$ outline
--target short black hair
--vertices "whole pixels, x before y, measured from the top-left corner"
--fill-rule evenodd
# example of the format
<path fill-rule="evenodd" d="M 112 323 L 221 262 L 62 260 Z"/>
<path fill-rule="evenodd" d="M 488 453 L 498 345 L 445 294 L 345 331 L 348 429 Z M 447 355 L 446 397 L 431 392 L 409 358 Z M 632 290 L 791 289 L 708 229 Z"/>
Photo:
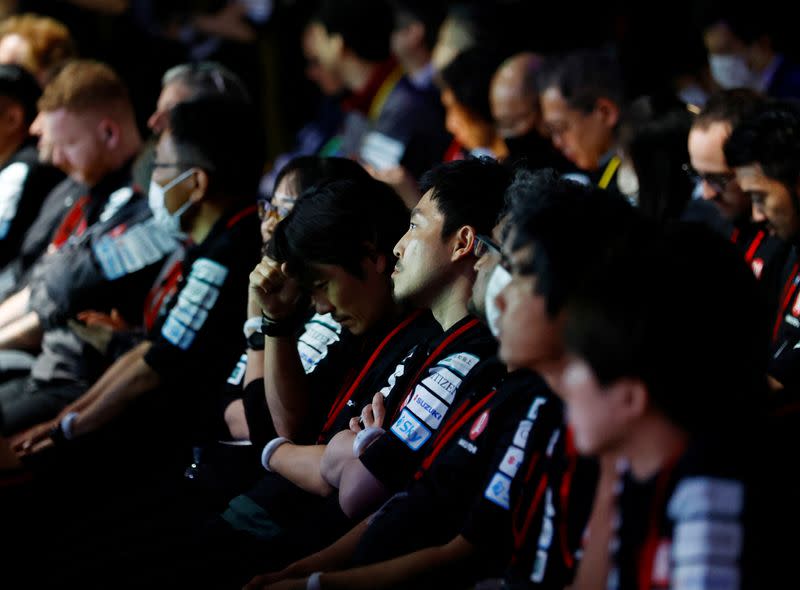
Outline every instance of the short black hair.
<path fill-rule="evenodd" d="M 17 103 L 22 107 L 26 126 L 29 127 L 38 113 L 37 104 L 42 92 L 40 87 L 35 78 L 26 70 L 18 65 L 8 64 L 0 64 L 0 96 L 5 97 Z"/>
<path fill-rule="evenodd" d="M 748 402 L 764 391 L 767 358 L 769 322 L 755 277 L 734 246 L 725 239 L 702 225 L 674 223 L 665 227 L 663 231 L 630 233 L 627 245 L 594 269 L 593 274 L 570 299 L 565 330 L 566 348 L 588 362 L 601 385 L 608 385 L 622 378 L 638 378 L 647 386 L 651 403 L 681 428 L 692 434 L 704 434 L 731 426 Z"/>
<path fill-rule="evenodd" d="M 439 29 L 445 17 L 445 8 L 443 3 L 436 0 L 388 0 L 394 12 L 394 27 L 403 26 L 403 19 L 410 19 L 421 23 L 425 28 L 425 43 L 428 49 L 432 49 L 436 43 Z"/>
<path fill-rule="evenodd" d="M 374 62 L 384 61 L 390 57 L 390 36 L 393 29 L 393 17 L 391 9 L 385 0 L 322 0 L 315 15 L 312 20 L 321 23 L 329 35 L 338 34 L 342 36 L 345 46 L 362 59 Z"/>
<path fill-rule="evenodd" d="M 492 49 L 484 46 L 476 46 L 465 50 L 458 54 L 440 73 L 442 85 L 451 91 L 459 103 L 485 122 L 492 124 L 493 118 L 489 99 L 491 82 L 497 70 L 504 60 L 504 56 Z"/>
<path fill-rule="evenodd" d="M 693 126 L 702 128 L 706 128 L 713 123 L 722 122 L 730 124 L 732 128 L 737 126 L 741 120 L 757 110 L 766 100 L 762 95 L 754 90 L 746 88 L 736 88 L 716 92 L 711 95 L 706 103 L 696 117 Z"/>
<path fill-rule="evenodd" d="M 638 202 L 639 210 L 645 215 L 658 222 L 679 218 L 691 199 L 696 185 L 683 168 L 689 160 L 688 139 L 693 117 L 686 109 L 677 109 L 661 113 L 651 112 L 649 117 L 640 120 L 631 129 L 625 140 L 624 150 L 632 163 L 639 183 Z"/>
<path fill-rule="evenodd" d="M 316 185 L 325 181 L 342 180 L 352 180 L 363 181 L 369 179 L 369 175 L 363 167 L 355 161 L 347 158 L 337 157 L 323 157 L 310 155 L 312 156 L 297 156 L 285 164 L 276 175 L 274 184 L 275 190 L 285 178 L 290 177 L 295 192 L 299 195 Z"/>
<path fill-rule="evenodd" d="M 739 123 L 733 130 L 724 147 L 725 158 L 731 168 L 759 163 L 766 176 L 780 182 L 794 195 L 797 191 L 797 184 L 800 179 L 800 102 L 786 100 L 766 102 L 758 109 Z"/>
<path fill-rule="evenodd" d="M 569 107 L 588 113 L 594 109 L 598 99 L 605 97 L 621 107 L 625 105 L 625 91 L 621 67 L 615 54 L 606 50 L 579 50 L 564 55 L 548 58 L 538 73 L 538 86 L 541 93 L 550 88 L 557 88 Z"/>
<path fill-rule="evenodd" d="M 600 189 L 560 177 L 551 169 L 535 171 L 519 169 L 507 192 L 509 219 L 507 231 L 513 252 L 531 247 L 531 257 L 520 269 L 523 273 L 536 275 L 535 292 L 545 298 L 547 315 L 554 317 L 562 310 L 569 296 L 594 265 L 613 249 L 617 239 L 642 222 L 636 210 L 623 198 Z"/>
<path fill-rule="evenodd" d="M 185 162 L 199 167 L 209 172 L 211 190 L 229 197 L 242 197 L 253 198 L 257 191 L 264 164 L 264 145 L 263 134 L 259 126 L 254 123 L 256 115 L 253 109 L 239 100 L 218 95 L 200 97 L 179 103 L 170 112 L 170 127 L 172 137 Z"/>
<path fill-rule="evenodd" d="M 277 225 L 268 250 L 270 256 L 278 262 L 287 263 L 289 273 L 307 284 L 313 276 L 309 268 L 312 263 L 338 265 L 355 277 L 362 278 L 362 261 L 366 257 L 381 253 L 389 260 L 394 260 L 393 249 L 408 227 L 408 211 L 399 196 L 387 185 L 369 177 L 362 179 L 338 180 L 314 186 L 301 195 L 290 214 Z"/>
<path fill-rule="evenodd" d="M 424 174 L 420 181 L 420 187 L 423 194 L 432 191 L 431 197 L 444 217 L 442 237 L 447 238 L 462 226 L 468 225 L 473 227 L 477 233 L 490 235 L 503 207 L 504 192 L 510 180 L 510 173 L 505 166 L 488 157 L 462 159 L 461 160 L 440 164 Z"/>

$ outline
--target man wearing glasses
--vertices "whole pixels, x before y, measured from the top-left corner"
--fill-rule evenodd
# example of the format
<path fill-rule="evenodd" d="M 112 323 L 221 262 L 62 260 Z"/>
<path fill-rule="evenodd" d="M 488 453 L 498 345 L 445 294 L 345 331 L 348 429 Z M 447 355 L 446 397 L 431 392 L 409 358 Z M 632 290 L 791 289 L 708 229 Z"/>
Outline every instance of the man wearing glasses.
<path fill-rule="evenodd" d="M 723 146 L 739 121 L 761 104 L 764 100 L 752 90 L 736 89 L 721 92 L 711 97 L 692 125 L 688 141 L 688 148 L 691 164 L 686 167 L 687 172 L 696 180 L 703 199 L 713 204 L 725 222 L 725 232 L 733 243 L 740 248 L 756 277 L 761 277 L 764 268 L 777 254 L 780 242 L 769 236 L 764 224 L 765 218 L 754 208 L 749 195 L 743 192 L 725 158 Z"/>

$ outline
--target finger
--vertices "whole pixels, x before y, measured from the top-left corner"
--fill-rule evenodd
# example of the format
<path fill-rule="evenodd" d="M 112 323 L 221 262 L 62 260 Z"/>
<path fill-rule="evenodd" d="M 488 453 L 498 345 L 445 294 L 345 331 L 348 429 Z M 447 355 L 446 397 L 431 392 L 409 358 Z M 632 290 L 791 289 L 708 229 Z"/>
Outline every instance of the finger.
<path fill-rule="evenodd" d="M 373 397 L 372 410 L 374 422 L 376 426 L 382 426 L 384 421 L 385 415 L 385 408 L 383 395 L 379 392 Z"/>
<path fill-rule="evenodd" d="M 350 419 L 349 424 L 349 428 L 352 432 L 356 434 L 362 430 L 359 419 L 359 417 L 354 417 Z"/>
<path fill-rule="evenodd" d="M 370 404 L 365 406 L 361 413 L 362 420 L 365 428 L 373 427 L 375 420 L 372 405 Z"/>

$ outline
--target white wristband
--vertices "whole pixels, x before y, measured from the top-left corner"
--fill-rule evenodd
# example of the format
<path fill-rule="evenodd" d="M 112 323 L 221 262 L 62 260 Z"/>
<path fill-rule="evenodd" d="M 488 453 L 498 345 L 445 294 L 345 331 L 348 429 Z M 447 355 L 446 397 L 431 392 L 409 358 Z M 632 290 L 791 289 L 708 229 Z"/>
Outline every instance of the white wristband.
<path fill-rule="evenodd" d="M 308 577 L 306 585 L 306 590 L 321 590 L 321 583 L 320 579 L 322 574 L 321 572 L 314 572 Z"/>
<path fill-rule="evenodd" d="M 353 442 L 353 453 L 354 457 L 359 458 L 364 449 L 376 439 L 386 432 L 380 427 L 369 427 L 359 432 L 356 436 Z"/>
<path fill-rule="evenodd" d="M 272 470 L 269 466 L 269 464 L 271 457 L 277 449 L 279 447 L 285 443 L 291 442 L 286 437 L 278 437 L 268 442 L 264 447 L 261 456 L 261 461 L 262 465 L 266 470 L 271 472 Z"/>
<path fill-rule="evenodd" d="M 71 440 L 74 438 L 74 434 L 72 431 L 72 426 L 75 420 L 79 414 L 76 412 L 69 412 L 61 419 L 60 424 L 61 430 L 66 440 Z"/>
<path fill-rule="evenodd" d="M 243 329 L 244 334 L 245 338 L 249 338 L 250 335 L 256 332 L 261 330 L 262 320 L 262 316 L 256 316 L 249 318 L 244 322 Z"/>

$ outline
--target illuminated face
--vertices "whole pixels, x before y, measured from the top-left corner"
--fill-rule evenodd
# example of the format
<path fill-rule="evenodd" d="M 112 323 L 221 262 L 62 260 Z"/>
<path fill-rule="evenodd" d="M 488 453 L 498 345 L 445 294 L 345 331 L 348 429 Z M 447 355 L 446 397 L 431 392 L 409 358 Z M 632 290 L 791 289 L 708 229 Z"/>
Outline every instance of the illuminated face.
<path fill-rule="evenodd" d="M 744 194 L 736 180 L 733 172 L 727 165 L 724 155 L 723 146 L 730 134 L 730 124 L 723 122 L 715 122 L 706 127 L 694 127 L 690 132 L 688 140 L 688 149 L 692 167 L 697 175 L 697 180 L 701 182 L 703 199 L 713 202 L 724 218 L 733 221 L 750 218 L 751 204 L 749 197 Z"/>
<path fill-rule="evenodd" d="M 536 276 L 524 271 L 533 252 L 529 247 L 520 249 L 506 256 L 506 263 L 511 275 L 511 281 L 497 296 L 496 303 L 500 312 L 499 328 L 500 358 L 510 369 L 526 368 L 540 370 L 553 363 L 557 363 L 563 355 L 561 332 L 563 321 L 561 316 L 551 317 L 547 312 L 545 297 L 536 292 Z M 507 252 L 511 243 L 507 239 L 503 250 Z"/>
<path fill-rule="evenodd" d="M 545 125 L 548 129 L 554 146 L 562 152 L 564 156 L 572 162 L 580 169 L 586 171 L 593 171 L 599 168 L 602 157 L 614 146 L 614 127 L 616 123 L 616 114 L 608 109 L 599 107 L 599 102 L 591 112 L 587 113 L 570 107 L 562 95 L 559 89 L 552 87 L 545 90 L 540 96 L 540 104 Z"/>
<path fill-rule="evenodd" d="M 782 183 L 765 175 L 759 163 L 735 168 L 736 179 L 745 195 L 751 200 L 753 209 L 753 218 L 759 221 L 765 220 L 771 233 L 786 241 L 794 240 L 800 231 L 800 216 L 798 216 L 796 201 L 798 197 L 796 190 L 794 194 Z"/>
<path fill-rule="evenodd" d="M 560 379 L 557 393 L 561 396 L 567 406 L 567 420 L 573 434 L 575 445 L 580 453 L 588 455 L 599 455 L 618 448 L 620 440 L 627 428 L 626 417 L 630 414 L 620 405 L 624 399 L 623 383 L 616 383 L 606 386 L 600 384 L 588 363 L 578 357 L 570 357 L 566 363 Z"/>
<path fill-rule="evenodd" d="M 106 124 L 92 113 L 76 113 L 62 108 L 52 111 L 42 112 L 31 130 L 39 131 L 41 148 L 49 150 L 52 163 L 74 179 L 92 187 L 107 174 L 110 168 L 107 157 L 108 141 Z"/>
<path fill-rule="evenodd" d="M 314 276 L 311 292 L 316 311 L 321 314 L 331 313 L 335 320 L 354 334 L 362 334 L 375 325 L 385 316 L 386 308 L 384 303 L 391 300 L 390 285 L 385 274 L 386 266 L 385 258 L 379 255 L 376 260 L 365 258 L 362 262 L 363 278 L 356 277 L 339 265 L 313 263 L 309 265 Z"/>
<path fill-rule="evenodd" d="M 271 238 L 278 223 L 290 213 L 294 206 L 298 196 L 296 189 L 292 180 L 292 174 L 287 174 L 276 187 L 271 198 L 266 206 L 262 208 L 260 203 L 259 215 L 261 219 L 260 229 L 264 243 L 268 242 Z"/>
<path fill-rule="evenodd" d="M 446 128 L 462 146 L 469 150 L 491 146 L 494 141 L 495 130 L 491 124 L 480 119 L 458 101 L 450 89 L 444 89 L 441 94 L 441 100 L 445 110 L 445 124 Z"/>
<path fill-rule="evenodd" d="M 409 229 L 394 247 L 394 254 L 398 258 L 392 276 L 394 297 L 398 301 L 408 301 L 419 307 L 426 307 L 430 305 L 434 293 L 438 293 L 448 280 L 448 272 L 452 267 L 451 249 L 450 240 L 442 239 L 442 232 L 445 219 L 437 204 L 431 197 L 433 190 L 425 194 L 411 213 Z"/>
<path fill-rule="evenodd" d="M 167 185 L 183 173 L 193 167 L 181 161 L 171 134 L 167 129 L 160 137 L 156 148 L 155 161 L 156 165 L 153 167 L 152 180 L 163 187 Z M 166 191 L 164 197 L 165 205 L 169 212 L 173 213 L 186 203 L 192 190 L 197 186 L 195 176 L 190 174 L 183 180 L 178 182 Z"/>
<path fill-rule="evenodd" d="M 524 136 L 533 130 L 539 123 L 538 101 L 535 95 L 531 96 L 526 95 L 519 87 L 515 87 L 507 83 L 496 82 L 491 86 L 490 103 L 493 117 L 495 121 L 498 133 L 504 138 L 512 138 Z"/>
<path fill-rule="evenodd" d="M 330 68 L 323 67 L 319 52 L 324 50 L 327 38 L 326 32 L 323 26 L 317 23 L 312 23 L 304 30 L 302 41 L 302 48 L 306 63 L 305 73 L 307 78 L 316 84 L 326 96 L 335 96 L 343 90 L 343 84 L 338 74 Z"/>

